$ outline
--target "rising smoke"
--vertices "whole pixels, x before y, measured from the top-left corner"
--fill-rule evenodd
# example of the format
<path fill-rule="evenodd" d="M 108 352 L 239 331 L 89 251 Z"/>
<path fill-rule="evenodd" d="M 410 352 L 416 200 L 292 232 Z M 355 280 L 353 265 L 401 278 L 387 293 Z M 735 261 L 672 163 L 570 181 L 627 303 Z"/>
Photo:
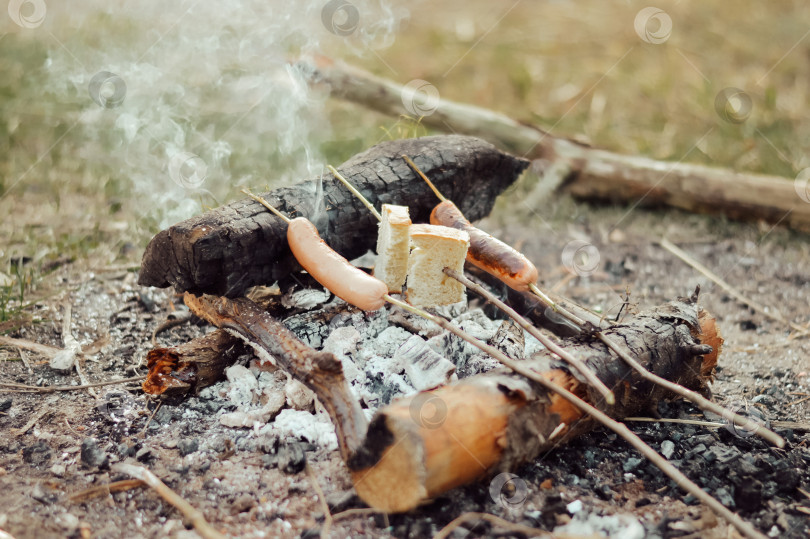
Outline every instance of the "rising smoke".
<path fill-rule="evenodd" d="M 284 184 L 321 174 L 324 161 L 319 148 L 333 136 L 325 111 L 326 95 L 309 88 L 288 60 L 321 54 L 362 55 L 390 45 L 406 12 L 376 0 L 287 1 L 248 0 L 163 2 L 158 0 L 132 2 L 84 1 L 48 5 L 40 25 L 23 31 L 36 34 L 48 43 L 43 99 L 77 106 L 75 134 L 81 133 L 82 141 L 75 151 L 91 171 L 109 173 L 126 186 L 133 210 L 162 227 L 201 211 L 201 204 L 216 205 L 245 185 L 255 188 Z M 21 9 L 39 6 L 43 1 L 28 0 Z"/>

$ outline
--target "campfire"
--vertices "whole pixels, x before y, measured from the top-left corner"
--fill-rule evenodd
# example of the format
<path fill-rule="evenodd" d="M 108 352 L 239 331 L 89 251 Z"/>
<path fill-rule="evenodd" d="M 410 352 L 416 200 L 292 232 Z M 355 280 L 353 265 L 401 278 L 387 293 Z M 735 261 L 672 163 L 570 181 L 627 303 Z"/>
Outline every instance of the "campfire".
<path fill-rule="evenodd" d="M 586 431 L 602 426 L 620 435 L 684 489 L 751 538 L 761 534 L 696 485 L 628 429 L 620 420 L 644 413 L 666 399 L 683 398 L 782 447 L 785 441 L 760 425 L 710 401 L 709 387 L 724 342 L 711 315 L 699 306 L 699 290 L 620 322 L 606 320 L 569 300 L 542 289 L 537 269 L 520 253 L 470 224 L 491 212 L 497 196 L 515 182 L 528 164 L 478 139 L 461 136 L 440 136 L 380 143 L 323 177 L 241 200 L 170 227 L 156 235 L 144 254 L 140 283 L 182 291 L 189 310 L 218 329 L 175 348 L 155 348 L 148 354 L 149 375 L 142 387 L 148 393 L 178 400 L 228 377 L 236 410 L 220 417 L 222 425 L 251 428 L 281 437 L 301 436 L 323 447 L 339 450 L 359 496 L 373 509 L 400 513 L 461 485 L 508 472 Z"/>

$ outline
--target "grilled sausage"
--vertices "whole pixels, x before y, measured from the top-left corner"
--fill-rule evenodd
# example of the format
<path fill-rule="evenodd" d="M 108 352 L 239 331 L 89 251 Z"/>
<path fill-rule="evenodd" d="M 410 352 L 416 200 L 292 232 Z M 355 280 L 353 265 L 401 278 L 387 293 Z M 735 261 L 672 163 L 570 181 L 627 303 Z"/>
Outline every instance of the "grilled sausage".
<path fill-rule="evenodd" d="M 306 271 L 323 286 L 345 301 L 365 311 L 377 310 L 385 304 L 385 297 L 388 293 L 388 288 L 383 282 L 355 267 L 328 246 L 320 236 L 315 226 L 307 218 L 299 217 L 290 221 L 287 232 L 288 243 L 295 258 Z"/>
<path fill-rule="evenodd" d="M 466 231 L 470 237 L 470 245 L 467 256 L 467 261 L 497 278 L 513 289 L 519 291 L 528 291 L 530 284 L 536 283 L 538 276 L 538 270 L 525 256 L 510 246 L 472 225 L 452 202 L 448 200 L 441 203 L 434 208 L 430 216 L 431 224 L 442 225 Z"/>

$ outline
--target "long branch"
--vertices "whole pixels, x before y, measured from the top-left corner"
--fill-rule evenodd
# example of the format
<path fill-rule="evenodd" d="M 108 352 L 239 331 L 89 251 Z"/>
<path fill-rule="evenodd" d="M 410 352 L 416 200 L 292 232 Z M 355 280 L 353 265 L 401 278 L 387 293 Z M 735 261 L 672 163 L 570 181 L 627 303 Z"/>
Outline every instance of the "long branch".
<path fill-rule="evenodd" d="M 725 215 L 736 219 L 778 222 L 797 230 L 810 231 L 810 204 L 805 203 L 797 193 L 793 180 L 781 177 L 740 172 L 696 164 L 668 162 L 637 156 L 629 156 L 590 147 L 549 133 L 538 127 L 525 124 L 498 112 L 445 99 L 439 99 L 433 112 L 421 118 L 421 123 L 437 130 L 477 136 L 490 141 L 504 149 L 532 159 L 545 159 L 549 164 L 544 173 L 557 186 L 561 184 L 574 196 L 657 205 L 668 205 L 689 211 Z M 381 78 L 355 67 L 321 58 L 316 62 L 301 61 L 297 64 L 313 83 L 325 86 L 334 97 L 344 99 L 387 115 L 399 116 L 408 114 L 403 98 L 406 88 L 397 82 Z"/>

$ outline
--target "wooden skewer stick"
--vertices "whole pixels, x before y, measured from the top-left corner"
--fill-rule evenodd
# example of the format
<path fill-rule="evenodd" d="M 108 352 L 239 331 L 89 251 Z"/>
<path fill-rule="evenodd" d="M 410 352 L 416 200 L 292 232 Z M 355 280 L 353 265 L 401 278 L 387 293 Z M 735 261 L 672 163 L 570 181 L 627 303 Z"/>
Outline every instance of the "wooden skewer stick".
<path fill-rule="evenodd" d="M 481 350 L 515 372 L 558 394 L 574 406 L 617 434 L 629 443 L 673 480 L 683 489 L 697 498 L 733 525 L 746 537 L 760 539 L 766 537 L 748 523 L 694 483 L 667 460 L 659 454 L 622 423 L 611 418 L 602 411 L 587 403 L 569 391 L 529 369 L 507 356 L 499 350 L 473 337 L 444 319 L 421 310 L 407 303 L 388 296 L 388 301 L 406 310 L 431 321 Z"/>
<path fill-rule="evenodd" d="M 427 184 L 438 198 L 443 202 L 447 201 L 447 199 L 438 189 L 432 182 L 418 167 L 411 159 L 409 156 L 403 154 L 402 157 L 409 165 Z"/>
<path fill-rule="evenodd" d="M 744 429 L 758 435 L 772 444 L 780 448 L 784 447 L 785 443 L 784 439 L 755 421 L 738 414 L 713 402 L 699 394 L 653 373 L 648 370 L 607 336 L 600 332 L 595 335 L 618 354 L 628 365 L 639 373 L 643 378 L 672 392 L 693 403 L 701 409 L 712 412 L 723 417 Z M 516 312 L 490 292 L 484 288 L 449 268 L 445 268 L 444 272 L 495 305 L 507 314 L 539 340 L 542 334 L 532 326 Z M 551 351 L 563 357 L 556 349 L 549 347 Z"/>
<path fill-rule="evenodd" d="M 284 221 L 289 224 L 291 220 L 285 215 L 280 211 L 274 207 L 262 197 L 258 195 L 253 194 L 249 189 L 242 189 L 241 192 L 245 194 L 254 200 L 258 202 L 273 213 L 278 217 Z"/>
<path fill-rule="evenodd" d="M 615 403 L 613 392 L 604 384 L 588 366 L 538 330 L 527 320 L 493 294 L 461 274 L 449 268 L 445 268 L 444 273 L 462 283 L 466 287 L 482 296 L 506 314 L 527 331 L 551 351 L 556 354 L 583 375 L 588 382 L 604 397 L 607 404 L 611 405 Z"/>
<path fill-rule="evenodd" d="M 377 219 L 379 221 L 383 220 L 380 214 L 374 207 L 355 187 L 332 166 L 331 165 L 327 165 L 328 170 L 356 196 L 369 210 Z"/>
<path fill-rule="evenodd" d="M 615 404 L 615 399 L 613 393 L 596 375 L 588 366 L 541 333 L 524 318 L 511 309 L 502 302 L 494 303 L 511 317 L 513 312 L 515 321 L 527 330 L 545 346 L 551 350 L 583 375 L 588 382 L 598 391 L 609 405 Z M 373 208 L 370 202 L 346 180 L 341 180 L 360 201 L 369 208 Z M 407 156 L 401 156 L 420 174 L 439 197 L 445 200 L 430 181 Z M 445 272 L 469 287 L 466 283 L 475 284 L 466 279 L 461 280 L 456 273 L 446 267 Z M 374 211 L 379 221 L 382 218 Z"/>

